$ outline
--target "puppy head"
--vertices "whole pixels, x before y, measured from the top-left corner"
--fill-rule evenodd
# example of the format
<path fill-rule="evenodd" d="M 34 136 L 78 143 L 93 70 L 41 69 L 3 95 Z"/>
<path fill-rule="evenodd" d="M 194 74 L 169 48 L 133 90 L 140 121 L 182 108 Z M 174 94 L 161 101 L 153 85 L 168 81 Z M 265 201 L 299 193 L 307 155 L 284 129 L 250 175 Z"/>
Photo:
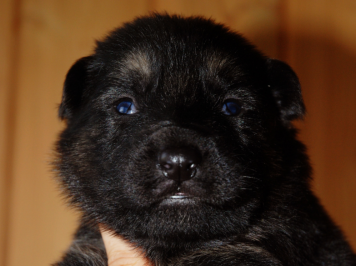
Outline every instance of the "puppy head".
<path fill-rule="evenodd" d="M 292 70 L 284 63 L 264 57 L 241 36 L 210 20 L 163 15 L 155 15 L 137 19 L 112 32 L 106 39 L 98 43 L 94 54 L 81 59 L 74 64 L 67 74 L 59 116 L 67 121 L 67 128 L 63 131 L 57 144 L 59 177 L 72 203 L 81 208 L 90 219 L 107 225 L 121 234 L 137 238 L 182 239 L 203 239 L 235 233 L 247 227 L 251 218 L 256 214 L 275 179 L 289 169 L 282 169 L 283 154 L 278 131 L 292 137 L 290 121 L 303 116 L 304 110 L 298 79 Z"/>

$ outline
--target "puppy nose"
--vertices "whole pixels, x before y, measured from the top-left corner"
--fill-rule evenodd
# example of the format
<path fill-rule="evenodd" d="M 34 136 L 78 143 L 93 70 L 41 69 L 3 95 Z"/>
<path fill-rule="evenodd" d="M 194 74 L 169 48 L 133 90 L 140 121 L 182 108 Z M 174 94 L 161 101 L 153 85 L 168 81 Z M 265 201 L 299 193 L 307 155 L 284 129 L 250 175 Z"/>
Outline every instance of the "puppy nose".
<path fill-rule="evenodd" d="M 182 182 L 190 179 L 194 177 L 197 171 L 197 167 L 201 161 L 201 156 L 199 152 L 195 150 L 191 149 L 183 148 L 178 149 L 167 149 L 161 152 L 158 157 L 159 165 L 164 175 L 168 178 L 174 180 L 178 182 Z"/>

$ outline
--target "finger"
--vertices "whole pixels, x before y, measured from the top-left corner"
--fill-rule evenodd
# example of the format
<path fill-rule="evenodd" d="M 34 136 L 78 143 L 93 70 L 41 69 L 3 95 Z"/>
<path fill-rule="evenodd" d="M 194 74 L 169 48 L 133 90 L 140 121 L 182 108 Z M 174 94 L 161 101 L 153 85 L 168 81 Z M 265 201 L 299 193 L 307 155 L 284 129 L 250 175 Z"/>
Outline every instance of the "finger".
<path fill-rule="evenodd" d="M 140 249 L 136 248 L 131 244 L 126 241 L 121 237 L 116 235 L 112 232 L 106 230 L 101 226 L 99 226 L 107 253 L 109 266 L 149 266 L 150 264 L 148 260 L 144 256 Z"/>

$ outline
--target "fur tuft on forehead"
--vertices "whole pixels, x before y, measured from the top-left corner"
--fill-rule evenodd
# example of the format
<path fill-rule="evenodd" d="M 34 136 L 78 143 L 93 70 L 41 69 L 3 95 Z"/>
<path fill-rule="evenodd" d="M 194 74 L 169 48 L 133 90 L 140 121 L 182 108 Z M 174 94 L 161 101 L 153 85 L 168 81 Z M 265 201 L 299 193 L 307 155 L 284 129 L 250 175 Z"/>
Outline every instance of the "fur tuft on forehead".
<path fill-rule="evenodd" d="M 137 49 L 134 49 L 126 55 L 126 57 L 121 61 L 120 65 L 120 69 L 122 73 L 127 75 L 133 72 L 134 73 L 139 75 L 143 78 L 146 79 L 150 77 L 152 71 L 151 70 L 151 61 L 149 55 L 145 52 L 141 50 Z"/>

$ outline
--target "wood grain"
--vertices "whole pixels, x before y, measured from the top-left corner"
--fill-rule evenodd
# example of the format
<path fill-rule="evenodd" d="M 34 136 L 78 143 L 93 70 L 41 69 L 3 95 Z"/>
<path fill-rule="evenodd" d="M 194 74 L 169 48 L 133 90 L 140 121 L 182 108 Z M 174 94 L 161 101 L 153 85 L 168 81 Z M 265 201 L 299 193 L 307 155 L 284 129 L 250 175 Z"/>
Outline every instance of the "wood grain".
<path fill-rule="evenodd" d="M 15 86 L 16 78 L 16 70 L 18 59 L 16 54 L 18 45 L 18 20 L 17 9 L 14 1 L 6 0 L 0 2 L 0 8 L 1 12 L 0 19 L 0 91 L 0 265 L 5 265 L 7 250 L 8 231 L 9 219 L 8 220 L 10 205 L 11 186 L 12 154 L 12 145 L 15 141 L 13 137 L 14 125 L 13 120 L 15 113 L 12 103 L 16 97 L 16 90 Z"/>

